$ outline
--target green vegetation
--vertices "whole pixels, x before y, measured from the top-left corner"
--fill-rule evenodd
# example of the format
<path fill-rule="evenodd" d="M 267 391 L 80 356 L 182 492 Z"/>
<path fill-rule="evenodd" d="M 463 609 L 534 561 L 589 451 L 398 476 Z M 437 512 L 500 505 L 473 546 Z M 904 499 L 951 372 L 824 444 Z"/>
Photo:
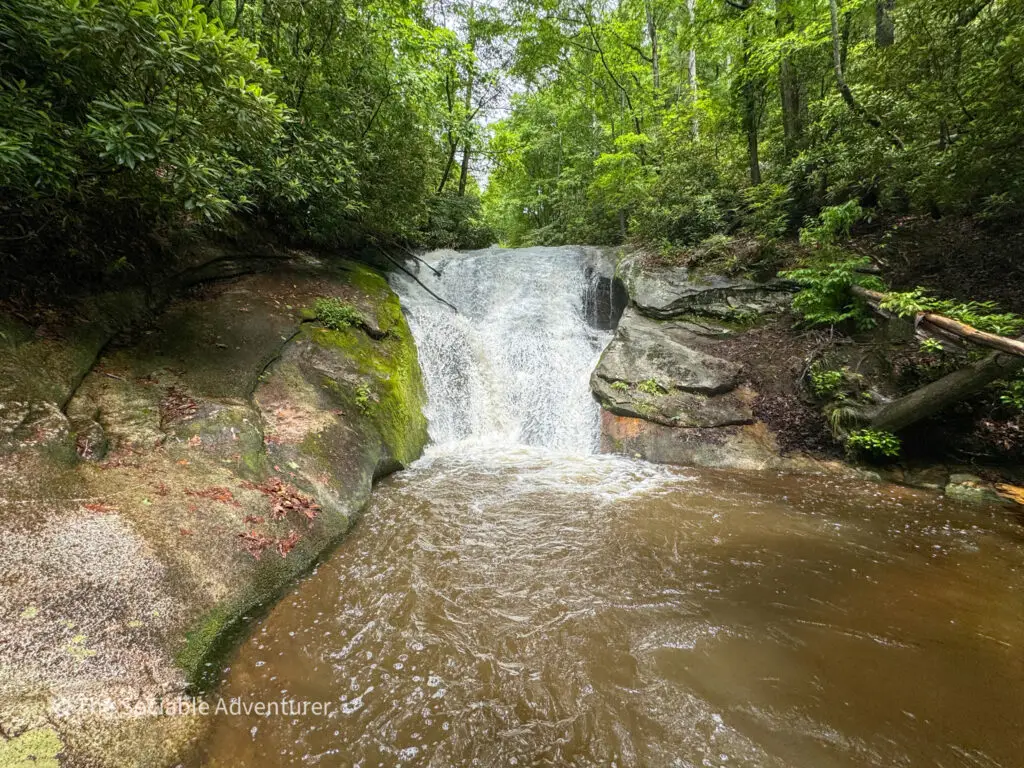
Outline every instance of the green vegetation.
<path fill-rule="evenodd" d="M 912 291 L 899 293 L 890 292 L 880 304 L 881 308 L 903 317 L 913 317 L 916 313 L 926 312 L 944 315 L 986 332 L 1001 335 L 1015 335 L 1024 331 L 1024 317 L 1011 313 L 1001 312 L 996 304 L 990 301 L 979 301 L 961 302 L 939 299 L 928 296 L 924 289 L 918 288 Z"/>
<path fill-rule="evenodd" d="M 898 457 L 901 449 L 901 441 L 897 436 L 889 432 L 869 429 L 863 429 L 851 433 L 847 439 L 846 446 L 851 453 L 875 461 L 882 461 Z"/>
<path fill-rule="evenodd" d="M 1024 379 L 1019 378 L 1005 383 L 999 398 L 1001 403 L 1016 413 L 1024 413 Z"/>
<path fill-rule="evenodd" d="M 658 396 L 667 394 L 667 390 L 654 379 L 647 379 L 637 384 L 637 391 L 653 396 Z"/>
<path fill-rule="evenodd" d="M 357 407 L 361 413 L 365 414 L 369 413 L 370 405 L 372 401 L 372 394 L 369 388 L 365 385 L 361 385 L 356 389 L 355 402 Z"/>
<path fill-rule="evenodd" d="M 400 241 L 452 245 L 489 243 L 490 235 L 480 222 L 475 179 L 477 98 L 488 91 L 474 52 L 487 35 L 487 15 L 452 5 L 452 25 L 414 0 L 396 5 L 376 0 L 259 0 L 199 3 L 188 0 L 27 0 L 0 6 L 0 255 L 42 272 L 76 266 L 91 275 L 152 268 L 153 245 L 145 238 L 229 226 L 229 217 L 257 215 L 290 238 L 335 247 Z"/>
<path fill-rule="evenodd" d="M 339 330 L 352 326 L 358 326 L 365 323 L 361 313 L 353 306 L 336 298 L 322 298 L 316 300 L 314 308 L 317 318 L 328 328 L 332 330 Z"/>
<path fill-rule="evenodd" d="M 844 370 L 830 369 L 824 366 L 820 362 L 811 367 L 809 374 L 810 388 L 816 397 L 824 399 L 836 394 L 846 379 Z"/>
<path fill-rule="evenodd" d="M 1009 0 L 965 4 L 954 0 L 776 0 L 629 0 L 612 6 L 565 0 L 484 4 L 463 0 L 431 4 L 374 0 L 239 0 L 202 4 L 187 0 L 28 0 L 0 5 L 0 253 L 44 272 L 70 262 L 97 274 L 156 268 L 154 243 L 197 228 L 228 228 L 231 217 L 257 217 L 297 241 L 336 247 L 400 244 L 479 248 L 499 235 L 506 244 L 637 241 L 669 250 L 746 232 L 771 239 L 797 233 L 816 258 L 790 275 L 810 290 L 801 307 L 810 323 L 858 320 L 857 308 L 836 298 L 845 284 L 871 285 L 856 257 L 836 258 L 852 227 L 879 214 L 964 213 L 998 223 L 1017 215 L 1024 203 L 1024 152 L 1019 151 L 1024 105 L 1018 63 L 1024 54 L 1024 7 Z M 482 206 L 474 170 L 491 171 Z M 512 109 L 495 123 L 487 116 L 508 99 Z M 999 316 L 981 304 L 969 312 Z"/>
<path fill-rule="evenodd" d="M 485 215 L 508 244 L 641 241 L 651 245 L 692 246 L 715 234 L 747 232 L 775 238 L 804 226 L 808 246 L 836 246 L 858 221 L 878 213 L 976 214 L 992 222 L 1015 216 L 1024 200 L 1024 156 L 1018 140 L 1024 123 L 1024 96 L 1018 63 L 1024 55 L 1024 5 L 1008 0 L 968 3 L 957 0 L 844 1 L 824 0 L 732 1 L 631 0 L 610 5 L 554 0 L 543 4 L 511 3 L 508 22 L 517 34 L 510 70 L 526 85 L 513 99 L 512 113 L 494 126 L 491 147 L 495 164 L 485 196 Z"/>

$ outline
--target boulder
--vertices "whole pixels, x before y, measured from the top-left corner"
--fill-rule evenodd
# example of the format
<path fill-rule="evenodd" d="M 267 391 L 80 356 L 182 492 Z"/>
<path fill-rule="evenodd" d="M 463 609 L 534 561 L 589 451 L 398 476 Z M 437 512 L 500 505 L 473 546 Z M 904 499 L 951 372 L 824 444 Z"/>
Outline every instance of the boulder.
<path fill-rule="evenodd" d="M 711 428 L 676 428 L 642 419 L 619 415 L 606 410 L 602 412 L 601 447 L 603 452 L 616 453 L 643 458 L 654 462 L 680 465 L 747 470 L 763 470 L 782 466 L 774 439 L 765 426 L 757 422 L 748 425 Z"/>
<path fill-rule="evenodd" d="M 0 648 L 0 731 L 13 742 L 42 745 L 39 756 L 58 747 L 68 765 L 172 765 L 184 760 L 204 723 L 201 718 L 111 715 L 86 703 L 149 706 L 204 688 L 239 624 L 259 606 L 274 599 L 343 534 L 368 499 L 373 479 L 413 461 L 426 442 L 425 399 L 414 343 L 397 299 L 381 275 L 359 264 L 303 257 L 183 292 L 149 323 L 103 341 L 120 324 L 110 321 L 89 333 L 72 325 L 58 334 L 21 333 L 0 368 L 36 356 L 53 367 L 54 379 L 37 384 L 23 371 L 0 386 L 0 507 Z M 366 322 L 337 330 L 323 327 L 312 308 L 321 296 L 350 303 Z"/>
<path fill-rule="evenodd" d="M 604 409 L 620 415 L 637 417 L 674 427 L 718 427 L 749 423 L 754 419 L 750 408 L 751 392 L 737 389 L 740 379 L 740 366 L 705 353 L 687 344 L 693 342 L 694 332 L 686 325 L 648 319 L 631 309 L 626 311 L 612 340 L 606 349 L 591 378 L 592 390 Z"/>
<path fill-rule="evenodd" d="M 707 317 L 729 322 L 747 323 L 764 314 L 778 311 L 788 305 L 792 286 L 784 281 L 757 282 L 743 278 L 699 273 L 687 267 L 661 264 L 640 253 L 634 253 L 620 260 L 617 274 L 625 286 L 633 305 L 642 313 L 653 318 L 668 319 L 686 316 Z"/>

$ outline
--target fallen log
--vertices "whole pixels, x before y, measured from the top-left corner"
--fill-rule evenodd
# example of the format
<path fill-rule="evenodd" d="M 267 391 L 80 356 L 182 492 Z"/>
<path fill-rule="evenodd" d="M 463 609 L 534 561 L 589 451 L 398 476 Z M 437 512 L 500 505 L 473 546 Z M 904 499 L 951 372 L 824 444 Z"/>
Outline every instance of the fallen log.
<path fill-rule="evenodd" d="M 971 326 L 941 315 L 926 312 L 916 313 L 914 320 L 916 329 L 930 332 L 934 335 L 952 337 L 1000 351 L 1007 354 L 1024 357 L 1024 342 L 979 330 Z M 885 298 L 885 294 L 854 285 L 850 288 L 853 294 L 865 300 L 877 310 Z"/>
<path fill-rule="evenodd" d="M 979 391 L 992 382 L 1010 376 L 1024 368 L 1024 342 L 978 330 L 971 326 L 941 315 L 921 311 L 914 316 L 915 330 L 923 336 L 937 336 L 971 343 L 997 350 L 986 357 L 951 373 L 904 396 L 882 405 L 870 416 L 869 425 L 872 429 L 897 432 Z M 853 285 L 850 292 L 866 301 L 879 312 L 888 315 L 880 306 L 886 294 Z"/>
<path fill-rule="evenodd" d="M 873 429 L 893 432 L 897 432 L 979 391 L 992 382 L 1009 376 L 1024 368 L 1024 357 L 994 352 L 985 358 L 953 372 L 902 397 L 884 404 L 870 416 L 869 426 Z"/>

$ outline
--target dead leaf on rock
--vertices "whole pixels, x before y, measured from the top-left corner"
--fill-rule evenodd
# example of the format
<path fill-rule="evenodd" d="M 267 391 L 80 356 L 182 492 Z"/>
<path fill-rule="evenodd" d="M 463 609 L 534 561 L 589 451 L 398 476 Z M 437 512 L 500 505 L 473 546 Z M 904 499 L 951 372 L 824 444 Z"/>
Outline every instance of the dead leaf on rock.
<path fill-rule="evenodd" d="M 254 559 L 259 560 L 263 552 L 268 548 L 276 544 L 276 540 L 272 537 L 260 532 L 248 531 L 237 534 L 242 542 L 242 546 Z"/>
<path fill-rule="evenodd" d="M 293 530 L 291 530 L 287 537 L 280 538 L 277 543 L 277 549 L 282 558 L 287 556 L 287 555 L 295 546 L 300 539 L 302 537 Z"/>
<path fill-rule="evenodd" d="M 96 514 L 107 514 L 117 512 L 118 508 L 106 503 L 98 502 L 96 503 L 89 503 L 82 505 L 85 509 Z"/>
<path fill-rule="evenodd" d="M 234 498 L 232 493 L 228 488 L 216 486 L 214 486 L 200 490 L 187 489 L 185 494 L 190 496 L 207 499 L 238 507 L 241 506 Z"/>
<path fill-rule="evenodd" d="M 274 520 L 280 520 L 287 516 L 290 512 L 294 512 L 310 523 L 316 518 L 321 510 L 320 505 L 291 485 L 283 482 L 280 478 L 271 478 L 262 485 L 256 485 L 255 488 L 271 498 L 271 515 Z"/>

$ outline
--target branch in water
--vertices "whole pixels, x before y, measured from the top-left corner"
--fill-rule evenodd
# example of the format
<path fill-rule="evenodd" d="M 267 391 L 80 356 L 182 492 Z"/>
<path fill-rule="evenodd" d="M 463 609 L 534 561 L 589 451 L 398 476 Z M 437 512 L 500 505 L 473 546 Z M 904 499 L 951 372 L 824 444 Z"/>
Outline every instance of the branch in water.
<path fill-rule="evenodd" d="M 430 295 L 437 300 L 449 307 L 458 314 L 459 311 L 456 306 L 447 301 L 425 285 L 417 276 L 410 271 L 402 264 L 382 249 L 380 252 L 384 257 L 410 277 Z"/>

